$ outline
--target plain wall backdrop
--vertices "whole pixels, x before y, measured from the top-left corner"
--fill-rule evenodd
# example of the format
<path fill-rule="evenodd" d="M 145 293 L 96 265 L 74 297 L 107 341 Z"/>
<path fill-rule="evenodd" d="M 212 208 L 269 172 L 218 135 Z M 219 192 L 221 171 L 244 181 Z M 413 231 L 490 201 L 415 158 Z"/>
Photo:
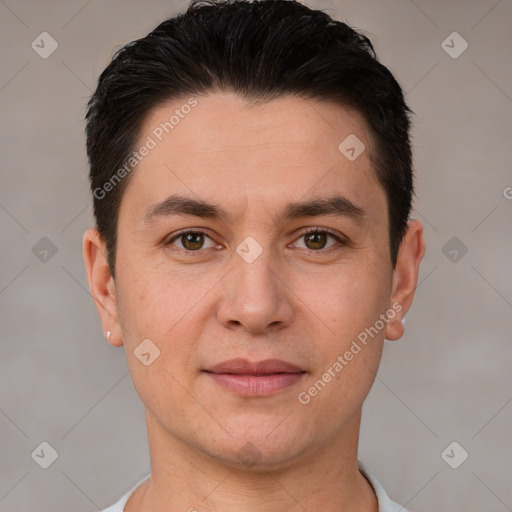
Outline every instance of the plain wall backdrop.
<path fill-rule="evenodd" d="M 359 458 L 369 466 L 392 498 L 412 511 L 461 512 L 503 512 L 512 510 L 512 168 L 512 0 L 369 0 L 310 1 L 305 4 L 325 10 L 335 18 L 364 30 L 374 44 L 380 60 L 397 76 L 412 110 L 417 195 L 412 216 L 424 224 L 427 249 L 413 306 L 407 317 L 404 338 L 395 342 L 386 341 L 381 369 L 364 407 Z M 143 36 L 164 19 L 186 8 L 187 2 L 116 0 L 27 1 L 0 0 L 0 110 L 1 114 L 0 259 L 0 512 L 86 512 L 109 506 L 150 471 L 143 409 L 130 380 L 123 349 L 115 349 L 105 341 L 86 280 L 81 251 L 82 233 L 93 224 L 84 131 L 85 106 L 100 74 L 116 50 L 129 41 Z M 40 468 L 42 448 L 48 458 L 54 452 L 41 442 L 48 442 L 59 456 L 48 469 Z"/>

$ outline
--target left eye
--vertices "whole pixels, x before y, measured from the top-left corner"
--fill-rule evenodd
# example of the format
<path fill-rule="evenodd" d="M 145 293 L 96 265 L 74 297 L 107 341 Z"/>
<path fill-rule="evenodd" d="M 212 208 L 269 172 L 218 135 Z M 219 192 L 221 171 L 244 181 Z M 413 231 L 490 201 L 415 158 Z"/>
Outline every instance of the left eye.
<path fill-rule="evenodd" d="M 316 251 L 332 247 L 337 242 L 342 243 L 341 239 L 335 235 L 327 231 L 319 230 L 311 230 L 301 235 L 298 240 L 305 240 L 305 247 L 300 247 L 303 248 L 310 249 Z M 335 240 L 335 243 L 327 247 L 326 248 L 327 241 L 329 237 Z"/>

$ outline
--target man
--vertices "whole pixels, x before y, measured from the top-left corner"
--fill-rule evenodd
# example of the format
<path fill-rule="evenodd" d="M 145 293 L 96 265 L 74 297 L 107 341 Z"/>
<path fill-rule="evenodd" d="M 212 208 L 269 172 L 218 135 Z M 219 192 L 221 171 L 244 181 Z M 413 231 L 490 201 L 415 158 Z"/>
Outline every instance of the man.
<path fill-rule="evenodd" d="M 84 234 L 83 249 L 89 283 L 108 341 L 115 346 L 123 345 L 134 386 L 145 407 L 152 473 L 106 511 L 341 512 L 401 511 L 357 457 L 362 406 L 376 376 L 385 339 L 398 340 L 403 334 L 402 320 L 411 305 L 425 248 L 421 223 L 409 219 L 413 188 L 408 109 L 397 81 L 376 58 L 370 40 L 348 26 L 292 0 L 265 0 L 253 2 L 192 2 L 186 13 L 165 21 L 144 38 L 124 46 L 101 75 L 87 112 L 87 142 L 96 226 Z"/>

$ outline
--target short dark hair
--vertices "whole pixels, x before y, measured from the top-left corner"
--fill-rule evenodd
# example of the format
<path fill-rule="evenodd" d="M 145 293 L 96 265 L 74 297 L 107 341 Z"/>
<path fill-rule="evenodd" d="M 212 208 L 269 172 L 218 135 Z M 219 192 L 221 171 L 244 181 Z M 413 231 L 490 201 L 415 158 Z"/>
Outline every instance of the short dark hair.
<path fill-rule="evenodd" d="M 97 89 L 89 100 L 86 117 L 87 152 L 90 165 L 90 180 L 97 228 L 106 245 L 111 273 L 115 277 L 115 264 L 118 216 L 121 200 L 132 173 L 120 173 L 124 178 L 115 184 L 111 180 L 132 155 L 142 125 L 149 113 L 164 102 L 217 91 L 232 91 L 253 104 L 291 95 L 309 99 L 325 100 L 356 109 L 368 124 L 374 150 L 369 152 L 376 175 L 386 194 L 388 207 L 390 261 L 395 268 L 399 247 L 407 228 L 413 193 L 412 157 L 409 137 L 411 109 L 406 105 L 401 88 L 390 71 L 380 62 L 368 37 L 321 11 L 312 9 L 294 0 L 192 0 L 186 12 L 165 20 L 146 36 L 122 46 L 99 77 Z M 108 188 L 108 200 L 102 200 Z"/>

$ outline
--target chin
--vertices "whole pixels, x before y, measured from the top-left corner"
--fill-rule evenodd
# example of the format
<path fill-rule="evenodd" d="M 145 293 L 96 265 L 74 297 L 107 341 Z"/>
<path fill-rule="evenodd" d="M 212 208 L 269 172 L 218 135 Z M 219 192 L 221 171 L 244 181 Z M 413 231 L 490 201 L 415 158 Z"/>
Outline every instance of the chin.
<path fill-rule="evenodd" d="M 245 421 L 231 422 L 230 426 L 225 428 L 230 434 L 225 433 L 222 439 L 217 440 L 211 448 L 204 447 L 211 455 L 227 464 L 240 469 L 246 468 L 255 471 L 267 471 L 271 469 L 279 469 L 290 465 L 304 452 L 307 443 L 305 437 L 300 439 L 301 434 L 300 430 L 283 422 L 285 416 L 278 418 L 273 417 L 259 422 L 255 421 L 254 414 L 250 425 Z"/>

